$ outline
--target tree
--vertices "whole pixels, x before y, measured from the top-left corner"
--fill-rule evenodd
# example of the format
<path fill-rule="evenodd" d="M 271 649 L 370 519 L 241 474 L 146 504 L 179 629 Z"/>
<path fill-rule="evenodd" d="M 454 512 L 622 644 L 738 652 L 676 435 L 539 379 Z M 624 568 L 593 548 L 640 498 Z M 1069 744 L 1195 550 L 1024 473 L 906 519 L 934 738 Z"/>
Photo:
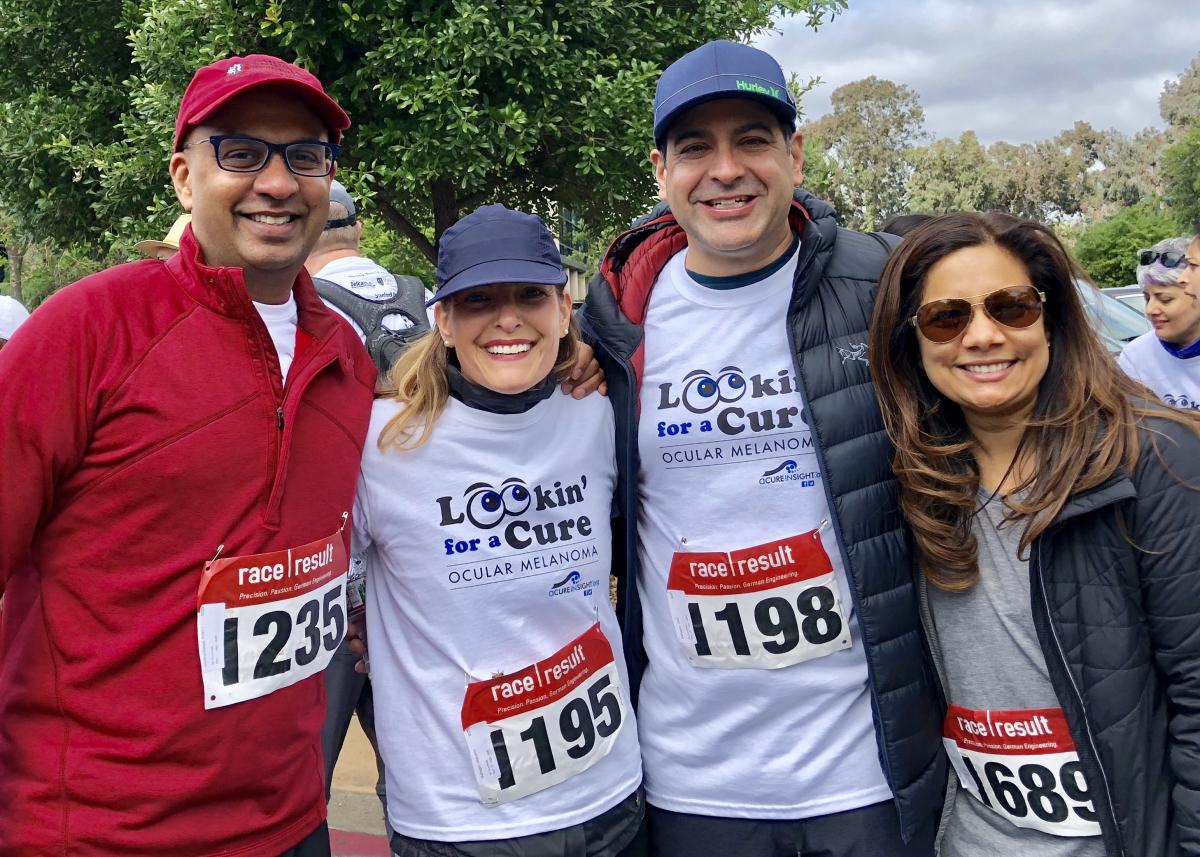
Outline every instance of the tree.
<path fill-rule="evenodd" d="M 1166 140 L 1165 133 L 1148 127 L 1130 138 L 1112 129 L 1098 134 L 1094 153 L 1095 159 L 1085 174 L 1086 191 L 1080 208 L 1091 222 L 1096 222 L 1111 216 L 1121 209 L 1145 200 L 1160 200 L 1163 195 L 1163 180 L 1161 166 Z"/>
<path fill-rule="evenodd" d="M 1108 220 L 1085 228 L 1075 242 L 1075 256 L 1098 285 L 1109 287 L 1131 284 L 1136 280 L 1137 251 L 1178 233 L 1178 224 L 1172 215 L 1149 201 L 1122 210 Z"/>
<path fill-rule="evenodd" d="M 848 225 L 872 229 L 888 218 L 907 209 L 907 183 L 912 171 L 910 149 L 924 139 L 924 112 L 916 93 L 908 87 L 872 76 L 840 87 L 831 96 L 832 113 L 802 127 L 805 137 L 811 137 L 827 155 L 830 168 L 827 187 L 810 184 L 810 188 L 830 201 Z"/>
<path fill-rule="evenodd" d="M 1200 125 L 1200 55 L 1199 55 L 1175 81 L 1165 81 L 1159 101 L 1160 113 L 1165 123 L 1173 130 L 1184 131 Z"/>
<path fill-rule="evenodd" d="M 909 207 L 913 211 L 935 214 L 959 211 L 983 211 L 994 207 L 996 192 L 991 161 L 986 150 L 979 142 L 973 130 L 961 135 L 958 141 L 941 139 L 928 146 L 915 149 L 911 154 L 913 173 L 908 187 Z"/>
<path fill-rule="evenodd" d="M 100 168 L 74 151 L 78 141 L 106 141 L 114 138 L 125 100 L 123 83 L 132 69 L 122 0 L 94 0 L 85 4 L 73 0 L 1 0 L 0 54 L 6 58 L 0 73 L 0 156 L 6 168 L 0 172 L 0 197 L 8 214 L 28 240 L 53 237 L 69 243 L 85 236 L 96 237 L 102 229 L 90 207 L 100 189 Z M 162 185 L 162 176 L 155 177 L 154 185 Z"/>
<path fill-rule="evenodd" d="M 1200 216 L 1200 124 L 1183 135 L 1163 153 L 1163 169 L 1166 198 L 1181 226 L 1190 227 Z"/>
<path fill-rule="evenodd" d="M 270 52 L 294 61 L 314 72 L 355 119 L 340 164 L 342 179 L 430 261 L 441 232 L 476 204 L 497 201 L 545 214 L 564 204 L 589 222 L 626 221 L 652 198 L 648 152 L 654 83 L 663 66 L 710 38 L 746 38 L 769 27 L 775 13 L 801 13 L 813 27 L 845 7 L 845 0 L 701 0 L 695 3 L 601 0 L 457 0 L 441 3 L 417 0 L 330 3 L 325 0 L 117 0 L 69 5 L 65 0 L 0 0 L 0 16 L 40 35 L 48 46 L 44 85 L 15 42 L 9 56 L 19 68 L 0 67 L 0 150 L 9 155 L 10 175 L 0 183 L 0 199 L 21 212 L 61 210 L 62 220 L 42 216 L 33 223 L 37 236 L 129 240 L 165 229 L 175 212 L 164 169 L 177 102 L 195 67 L 230 53 Z M 96 45 L 92 62 L 72 64 L 70 48 L 82 42 Z M 49 5 L 53 13 L 39 24 L 36 11 Z M 79 106 L 78 101 L 93 92 L 96 104 Z"/>

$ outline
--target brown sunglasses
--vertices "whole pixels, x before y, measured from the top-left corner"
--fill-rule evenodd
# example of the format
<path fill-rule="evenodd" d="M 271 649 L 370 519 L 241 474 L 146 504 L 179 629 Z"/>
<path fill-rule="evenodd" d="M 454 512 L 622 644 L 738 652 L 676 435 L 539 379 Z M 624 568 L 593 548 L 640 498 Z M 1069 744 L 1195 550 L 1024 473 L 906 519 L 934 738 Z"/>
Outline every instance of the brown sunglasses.
<path fill-rule="evenodd" d="M 1045 294 L 1031 286 L 1014 286 L 1000 289 L 981 296 L 981 300 L 973 302 L 965 299 L 945 299 L 923 304 L 909 320 L 927 340 L 937 343 L 951 342 L 969 326 L 975 306 L 982 306 L 987 315 L 994 321 L 1009 328 L 1020 329 L 1029 327 L 1041 317 Z"/>

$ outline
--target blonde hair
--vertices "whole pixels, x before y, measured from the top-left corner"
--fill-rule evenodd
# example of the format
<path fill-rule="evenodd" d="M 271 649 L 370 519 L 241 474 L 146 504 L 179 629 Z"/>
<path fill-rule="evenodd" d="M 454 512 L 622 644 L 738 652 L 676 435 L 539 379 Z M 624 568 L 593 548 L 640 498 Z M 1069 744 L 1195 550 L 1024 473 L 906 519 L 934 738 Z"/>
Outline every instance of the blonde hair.
<path fill-rule="evenodd" d="M 386 452 L 390 447 L 399 451 L 416 449 L 428 440 L 449 398 L 448 369 L 450 351 L 436 327 L 411 345 L 393 367 L 388 376 L 388 382 L 377 395 L 404 403 L 405 407 L 383 427 L 378 440 L 379 450 Z M 574 315 L 569 315 L 567 334 L 560 341 L 556 362 L 551 372 L 556 381 L 564 381 L 576 364 L 580 339 Z M 556 288 L 558 300 L 562 300 L 564 286 Z"/>

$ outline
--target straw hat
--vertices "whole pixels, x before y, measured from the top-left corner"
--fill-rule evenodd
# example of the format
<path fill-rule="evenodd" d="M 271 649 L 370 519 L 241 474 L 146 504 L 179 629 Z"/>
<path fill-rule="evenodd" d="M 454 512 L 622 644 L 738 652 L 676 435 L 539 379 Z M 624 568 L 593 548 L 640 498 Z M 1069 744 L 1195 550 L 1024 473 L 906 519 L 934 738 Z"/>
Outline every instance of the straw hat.
<path fill-rule="evenodd" d="M 176 252 L 179 248 L 179 241 L 185 228 L 191 221 L 191 214 L 183 214 L 177 218 L 163 240 L 145 240 L 137 242 L 134 246 L 137 251 L 151 258 L 158 258 L 158 254 L 163 251 Z"/>

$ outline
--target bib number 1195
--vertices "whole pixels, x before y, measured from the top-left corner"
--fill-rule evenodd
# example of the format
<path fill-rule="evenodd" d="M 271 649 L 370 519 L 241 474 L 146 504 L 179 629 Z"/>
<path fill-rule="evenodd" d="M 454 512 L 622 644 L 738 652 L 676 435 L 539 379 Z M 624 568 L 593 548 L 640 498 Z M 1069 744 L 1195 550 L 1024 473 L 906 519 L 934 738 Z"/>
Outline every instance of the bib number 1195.
<path fill-rule="evenodd" d="M 619 676 L 610 644 L 596 624 L 588 631 L 551 656 L 515 673 L 472 683 L 468 687 L 462 711 L 463 728 L 482 803 L 486 806 L 497 806 L 562 783 L 590 768 L 611 751 L 626 720 Z"/>
<path fill-rule="evenodd" d="M 513 757 L 527 755 L 530 747 L 536 759 L 538 776 L 552 776 L 563 761 L 556 753 L 563 754 L 570 760 L 583 760 L 597 747 L 597 741 L 613 736 L 622 724 L 621 701 L 614 688 L 611 675 L 602 674 L 586 688 L 586 697 L 573 696 L 554 713 L 538 714 L 530 719 L 528 727 L 518 732 L 514 727 L 492 729 L 490 739 L 498 761 L 499 775 L 498 782 L 501 790 L 516 789 L 517 783 L 513 762 Z M 514 731 L 520 742 L 515 744 L 514 753 L 510 753 L 508 741 Z M 547 715 L 554 725 L 548 730 Z"/>

